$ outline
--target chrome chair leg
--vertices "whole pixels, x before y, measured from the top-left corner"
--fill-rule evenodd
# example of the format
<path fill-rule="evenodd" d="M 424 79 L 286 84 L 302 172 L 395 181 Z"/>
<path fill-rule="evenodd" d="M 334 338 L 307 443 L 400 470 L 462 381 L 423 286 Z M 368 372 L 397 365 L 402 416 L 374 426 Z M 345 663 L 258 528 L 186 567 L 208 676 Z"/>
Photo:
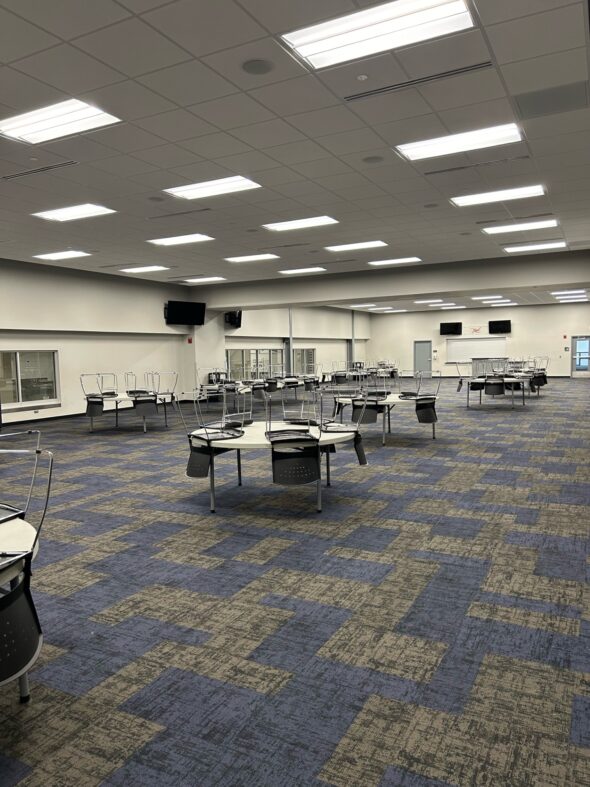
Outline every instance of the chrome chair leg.
<path fill-rule="evenodd" d="M 239 448 L 236 453 L 237 453 L 237 462 L 238 482 L 238 486 L 242 486 L 242 473 L 241 456 L 241 452 Z"/>
<path fill-rule="evenodd" d="M 215 513 L 216 506 L 215 491 L 215 479 L 214 458 L 214 454 L 211 450 L 210 466 L 209 470 L 210 484 L 210 509 L 211 513 Z"/>
<path fill-rule="evenodd" d="M 20 702 L 23 704 L 28 703 L 30 699 L 30 691 L 29 684 L 28 673 L 25 673 L 19 677 L 19 684 Z"/>

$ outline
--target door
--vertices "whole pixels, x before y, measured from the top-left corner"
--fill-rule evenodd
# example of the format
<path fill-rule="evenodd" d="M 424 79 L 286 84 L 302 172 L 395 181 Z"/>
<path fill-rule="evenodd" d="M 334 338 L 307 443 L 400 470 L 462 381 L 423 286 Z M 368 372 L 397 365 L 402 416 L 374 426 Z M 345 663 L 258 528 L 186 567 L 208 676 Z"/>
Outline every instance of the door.
<path fill-rule="evenodd" d="M 590 377 L 590 337 L 585 336 L 572 337 L 572 377 Z"/>
<path fill-rule="evenodd" d="M 432 371 L 432 341 L 414 341 L 414 371 L 428 372 Z"/>

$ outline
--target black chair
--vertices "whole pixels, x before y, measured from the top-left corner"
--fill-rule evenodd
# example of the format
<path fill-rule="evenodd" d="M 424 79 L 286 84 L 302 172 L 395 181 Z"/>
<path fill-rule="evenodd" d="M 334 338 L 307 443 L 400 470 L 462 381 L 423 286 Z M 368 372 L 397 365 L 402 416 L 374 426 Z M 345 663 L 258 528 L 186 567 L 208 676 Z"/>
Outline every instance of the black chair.
<path fill-rule="evenodd" d="M 86 399 L 87 404 L 85 415 L 90 418 L 90 430 L 93 431 L 93 421 L 104 414 L 104 401 L 102 396 L 87 396 Z"/>
<path fill-rule="evenodd" d="M 489 376 L 485 378 L 484 385 L 484 394 L 492 396 L 500 396 L 505 394 L 505 385 L 503 377 L 495 377 Z"/>
<path fill-rule="evenodd" d="M 416 400 L 416 415 L 419 423 L 428 423 L 432 424 L 432 434 L 434 440 L 436 436 L 435 431 L 435 425 L 438 420 L 435 408 L 436 398 L 434 397 L 422 397 Z"/>
<path fill-rule="evenodd" d="M 377 423 L 378 415 L 383 413 L 384 406 L 378 404 L 378 400 L 367 398 L 368 399 L 359 398 L 352 400 L 352 413 L 351 420 L 356 425 Z"/>
<path fill-rule="evenodd" d="M 280 432 L 266 434 L 271 442 L 271 448 L 273 483 L 288 486 L 295 486 L 316 483 L 317 493 L 317 511 L 321 512 L 322 508 L 321 493 L 321 453 L 319 440 L 306 433 L 299 433 L 299 435 L 281 436 Z"/>
<path fill-rule="evenodd" d="M 30 583 L 32 552 L 20 554 L 0 561 L 0 631 L 4 632 L 0 639 L 0 686 L 17 679 L 19 680 L 20 702 L 25 704 L 30 698 L 28 672 L 38 658 L 43 642 L 42 632 L 30 589 Z M 9 581 L 9 588 L 5 587 Z"/>
<path fill-rule="evenodd" d="M 133 407 L 135 414 L 142 418 L 144 432 L 147 432 L 146 422 L 146 418 L 151 416 L 158 415 L 157 402 L 157 397 L 154 395 L 142 395 L 133 399 Z"/>

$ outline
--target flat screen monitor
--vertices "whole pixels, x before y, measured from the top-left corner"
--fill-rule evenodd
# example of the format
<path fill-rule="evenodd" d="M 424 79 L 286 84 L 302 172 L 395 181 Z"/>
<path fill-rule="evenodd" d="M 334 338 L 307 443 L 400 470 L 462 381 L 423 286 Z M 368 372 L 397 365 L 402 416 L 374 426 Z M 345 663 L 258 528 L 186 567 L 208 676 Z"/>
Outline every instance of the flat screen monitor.
<path fill-rule="evenodd" d="M 454 322 L 452 323 L 440 323 L 440 335 L 462 335 L 462 322 Z"/>
<path fill-rule="evenodd" d="M 489 334 L 502 334 L 511 333 L 511 320 L 497 320 L 495 321 L 489 321 Z"/>
<path fill-rule="evenodd" d="M 225 324 L 231 327 L 236 328 L 240 328 L 242 323 L 242 311 L 240 310 L 225 312 L 224 318 Z"/>
<path fill-rule="evenodd" d="M 168 301 L 164 311 L 166 324 L 171 325 L 204 325 L 206 303 L 201 303 L 178 301 Z"/>

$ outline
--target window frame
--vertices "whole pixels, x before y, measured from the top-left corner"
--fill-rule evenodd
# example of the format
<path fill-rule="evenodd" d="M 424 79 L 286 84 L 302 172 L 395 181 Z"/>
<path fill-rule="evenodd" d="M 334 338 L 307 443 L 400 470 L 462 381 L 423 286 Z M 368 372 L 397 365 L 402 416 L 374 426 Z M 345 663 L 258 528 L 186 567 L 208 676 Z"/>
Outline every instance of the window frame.
<path fill-rule="evenodd" d="M 2 410 L 6 413 L 34 410 L 47 409 L 61 406 L 61 393 L 59 359 L 59 353 L 57 349 L 7 349 L 0 349 L 0 353 L 14 354 L 16 357 L 16 386 L 18 401 L 12 402 L 1 403 Z M 51 353 L 53 356 L 53 363 L 55 378 L 55 388 L 56 398 L 25 401 L 22 398 L 22 384 L 20 354 L 29 352 L 40 353 Z"/>

